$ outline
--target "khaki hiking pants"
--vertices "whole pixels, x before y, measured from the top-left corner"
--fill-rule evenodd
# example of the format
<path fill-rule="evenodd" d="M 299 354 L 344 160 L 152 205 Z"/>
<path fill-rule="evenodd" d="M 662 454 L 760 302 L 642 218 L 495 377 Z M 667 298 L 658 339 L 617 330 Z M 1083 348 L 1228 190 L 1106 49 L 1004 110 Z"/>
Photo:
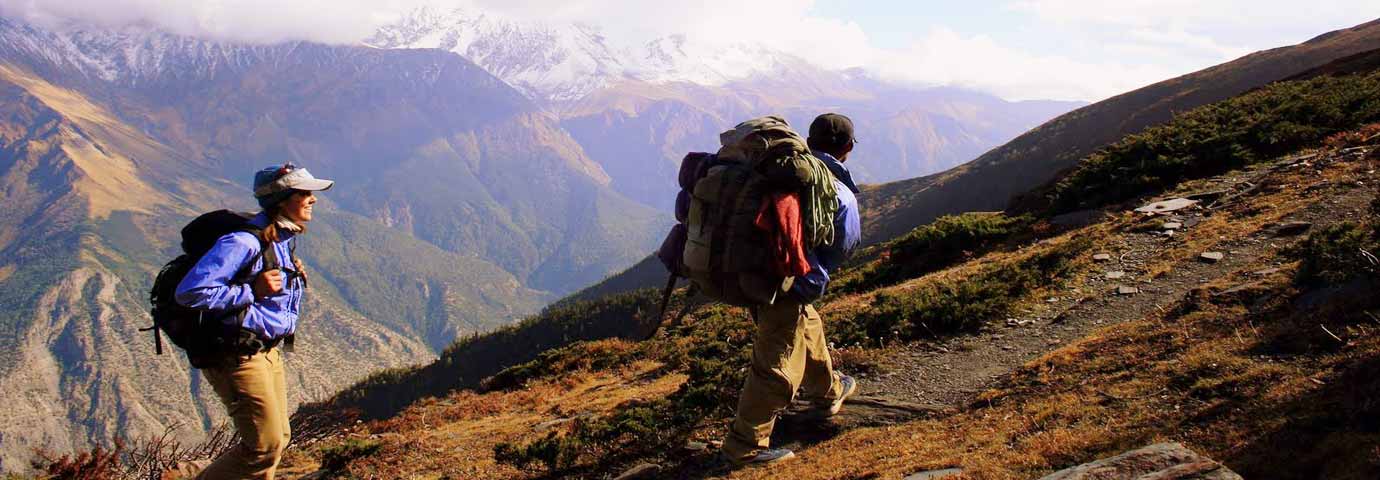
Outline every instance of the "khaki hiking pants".
<path fill-rule="evenodd" d="M 757 331 L 754 339 L 751 368 L 740 396 L 735 419 L 722 448 L 724 454 L 731 459 L 744 460 L 753 456 L 758 449 L 767 448 L 777 415 L 791 404 L 799 388 L 803 397 L 820 404 L 827 404 L 842 395 L 842 384 L 833 369 L 825 338 L 821 317 L 811 305 L 804 305 L 790 298 L 783 298 L 775 304 L 759 308 L 757 314 Z"/>
<path fill-rule="evenodd" d="M 197 476 L 198 480 L 230 480 L 253 479 L 272 480 L 284 449 L 290 439 L 289 418 L 285 384 L 285 374 L 280 350 L 276 348 L 269 351 L 240 357 L 237 364 L 203 369 L 203 374 L 226 407 L 240 439 L 239 443 L 218 458 Z"/>

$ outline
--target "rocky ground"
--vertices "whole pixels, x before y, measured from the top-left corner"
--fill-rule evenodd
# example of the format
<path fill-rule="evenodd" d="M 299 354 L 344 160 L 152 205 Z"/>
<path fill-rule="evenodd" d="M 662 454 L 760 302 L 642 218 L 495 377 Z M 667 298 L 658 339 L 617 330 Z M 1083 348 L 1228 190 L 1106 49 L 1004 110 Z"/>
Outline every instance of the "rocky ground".
<path fill-rule="evenodd" d="M 1094 259 L 1095 270 L 1042 304 L 1033 305 L 1004 324 L 975 335 L 912 344 L 897 350 L 888 360 L 884 373 L 862 377 L 859 403 L 901 404 L 917 412 L 916 405 L 934 410 L 963 405 L 1017 367 L 1071 342 L 1171 305 L 1193 289 L 1250 265 L 1264 274 L 1279 266 L 1270 263 L 1276 254 L 1301 239 L 1312 226 L 1359 220 L 1374 197 L 1372 186 L 1380 181 L 1374 171 L 1339 181 L 1330 180 L 1315 172 L 1330 160 L 1299 157 L 1188 185 L 1187 192 L 1207 192 L 1199 202 L 1185 209 L 1153 215 L 1133 214 L 1118 220 L 1127 231 L 1117 232 L 1103 251 L 1086 253 Z M 1242 237 L 1216 235 L 1232 225 L 1213 225 L 1213 218 L 1225 223 L 1225 214 L 1243 195 L 1305 193 L 1327 188 L 1339 189 L 1334 194 L 1317 196 L 1273 214 L 1281 218 L 1266 222 Z M 1361 150 L 1347 154 L 1356 158 L 1366 153 Z"/>

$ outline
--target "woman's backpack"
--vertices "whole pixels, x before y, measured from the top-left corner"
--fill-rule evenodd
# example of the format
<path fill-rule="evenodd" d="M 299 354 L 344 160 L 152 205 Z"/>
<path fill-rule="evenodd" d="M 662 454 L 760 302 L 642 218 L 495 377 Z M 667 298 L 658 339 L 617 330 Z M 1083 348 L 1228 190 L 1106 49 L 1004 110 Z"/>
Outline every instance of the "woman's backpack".
<path fill-rule="evenodd" d="M 242 318 L 246 308 L 228 312 L 196 309 L 183 306 L 175 300 L 176 287 L 202 257 L 225 235 L 242 231 L 252 233 L 260 242 L 260 254 L 264 260 L 264 270 L 270 270 L 279 266 L 276 251 L 262 239 L 260 228 L 250 223 L 253 214 L 222 210 L 202 214 L 181 229 L 183 254 L 168 262 L 159 272 L 150 291 L 151 314 L 153 325 L 140 331 L 153 330 L 156 354 L 163 354 L 162 334 L 166 334 L 173 344 L 184 350 L 193 368 L 205 368 L 211 365 L 228 344 L 238 340 L 239 322 L 226 322 L 227 317 Z M 244 271 L 237 276 L 247 283 L 258 272 Z M 254 257 L 244 269 L 251 270 L 258 257 Z"/>

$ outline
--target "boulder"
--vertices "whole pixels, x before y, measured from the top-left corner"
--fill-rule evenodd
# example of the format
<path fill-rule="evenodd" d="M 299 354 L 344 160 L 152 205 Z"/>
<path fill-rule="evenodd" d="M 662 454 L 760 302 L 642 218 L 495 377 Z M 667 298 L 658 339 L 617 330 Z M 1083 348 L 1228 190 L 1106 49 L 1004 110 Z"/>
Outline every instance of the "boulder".
<path fill-rule="evenodd" d="M 1200 255 L 1199 259 L 1206 263 L 1217 263 L 1225 258 L 1225 254 L 1221 252 L 1205 252 Z"/>
<path fill-rule="evenodd" d="M 1240 476 L 1219 463 L 1198 454 L 1177 443 L 1164 443 L 1150 446 L 1112 457 L 1066 469 L 1044 477 L 1040 480 L 1121 480 L 1125 479 L 1150 480 L 1243 480 Z"/>

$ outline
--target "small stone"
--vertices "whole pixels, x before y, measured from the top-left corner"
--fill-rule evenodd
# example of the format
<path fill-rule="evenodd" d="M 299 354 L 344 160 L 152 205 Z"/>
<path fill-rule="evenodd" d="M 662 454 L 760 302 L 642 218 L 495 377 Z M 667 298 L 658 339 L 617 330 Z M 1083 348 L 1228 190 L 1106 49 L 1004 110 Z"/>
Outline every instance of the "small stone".
<path fill-rule="evenodd" d="M 1126 273 L 1122 271 L 1111 271 L 1105 273 L 1105 278 L 1110 279 L 1120 279 L 1125 277 Z"/>
<path fill-rule="evenodd" d="M 660 465 L 648 463 L 642 463 L 626 471 L 622 474 L 615 478 L 615 480 L 638 480 L 655 478 L 663 469 Z"/>
<path fill-rule="evenodd" d="M 687 441 L 683 449 L 688 452 L 703 452 L 708 450 L 709 446 L 707 443 L 695 441 Z"/>
<path fill-rule="evenodd" d="M 1161 228 L 1165 230 L 1178 230 L 1183 228 L 1183 224 L 1179 222 L 1165 222 Z"/>
<path fill-rule="evenodd" d="M 1164 230 L 1163 235 L 1167 237 L 1171 237 L 1175 236 L 1176 232 L 1176 230 Z"/>
<path fill-rule="evenodd" d="M 1097 262 L 1107 262 L 1112 260 L 1112 256 L 1109 254 L 1102 253 L 1104 254 L 1097 254 L 1093 256 L 1093 260 Z"/>
<path fill-rule="evenodd" d="M 1292 236 L 1301 234 L 1307 232 L 1314 224 L 1307 222 L 1296 221 L 1292 222 L 1288 222 L 1275 227 L 1274 234 L 1278 236 Z"/>
<path fill-rule="evenodd" d="M 1206 263 L 1217 263 L 1225 258 L 1225 254 L 1221 252 L 1205 252 L 1199 255 L 1199 259 Z"/>
<path fill-rule="evenodd" d="M 949 468 L 947 469 L 935 470 L 920 472 L 906 476 L 902 480 L 938 480 L 953 477 L 962 474 L 962 469 L 958 468 Z"/>
<path fill-rule="evenodd" d="M 1119 295 L 1134 295 L 1140 293 L 1139 289 L 1135 287 L 1123 286 L 1118 286 L 1116 292 Z"/>

